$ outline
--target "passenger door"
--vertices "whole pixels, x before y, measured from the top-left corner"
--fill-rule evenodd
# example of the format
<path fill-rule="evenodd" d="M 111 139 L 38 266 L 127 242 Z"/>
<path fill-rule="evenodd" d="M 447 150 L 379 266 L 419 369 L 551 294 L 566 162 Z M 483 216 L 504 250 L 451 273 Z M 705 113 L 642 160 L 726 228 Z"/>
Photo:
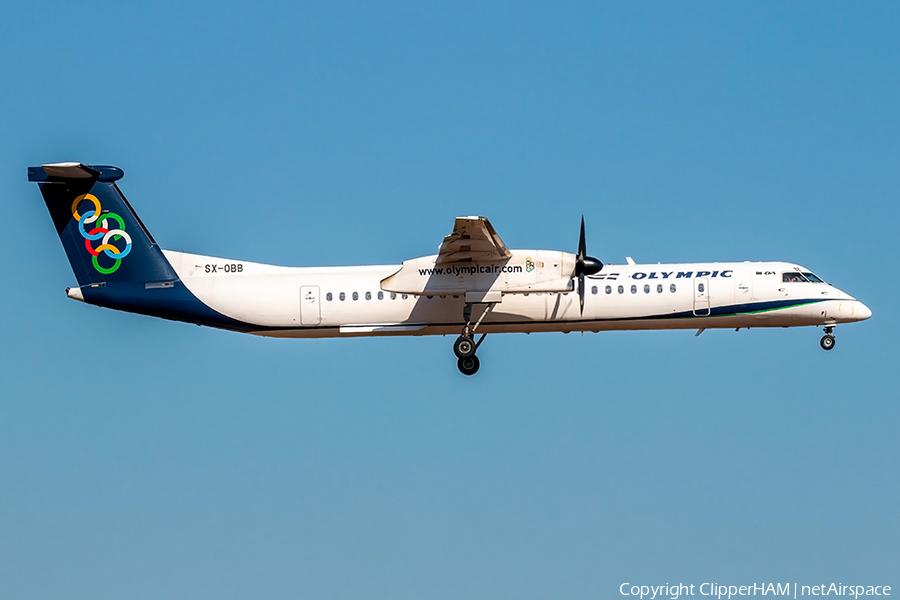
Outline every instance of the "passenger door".
<path fill-rule="evenodd" d="M 709 278 L 705 277 L 698 277 L 694 279 L 694 297 L 693 312 L 695 316 L 710 316 L 710 301 Z"/>
<path fill-rule="evenodd" d="M 306 325 L 318 325 L 321 321 L 319 286 L 301 286 L 300 291 L 300 310 L 301 324 Z"/>

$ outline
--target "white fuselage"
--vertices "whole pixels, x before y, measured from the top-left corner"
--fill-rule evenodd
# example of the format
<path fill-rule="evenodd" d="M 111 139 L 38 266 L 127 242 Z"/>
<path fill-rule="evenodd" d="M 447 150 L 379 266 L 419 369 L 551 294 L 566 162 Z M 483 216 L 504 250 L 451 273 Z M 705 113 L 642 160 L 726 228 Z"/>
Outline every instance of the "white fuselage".
<path fill-rule="evenodd" d="M 564 291 L 528 291 L 530 274 L 521 270 L 494 276 L 514 292 L 497 293 L 492 303 L 474 303 L 472 321 L 483 318 L 477 331 L 484 333 L 664 329 L 689 329 L 829 325 L 866 319 L 872 314 L 862 303 L 827 283 L 788 280 L 786 273 L 809 273 L 797 265 L 779 262 L 655 264 L 606 265 L 599 274 L 587 277 L 583 315 L 574 288 Z M 234 320 L 260 327 L 250 332 L 275 337 L 338 337 L 368 335 L 413 335 L 458 334 L 464 324 L 463 309 L 466 302 L 467 273 L 447 272 L 441 289 L 425 286 L 419 294 L 392 292 L 385 282 L 402 270 L 400 265 L 302 268 L 276 266 L 167 251 L 163 252 L 188 290 L 210 308 Z M 559 256 L 560 274 L 567 277 L 571 254 L 542 251 L 545 256 Z M 538 255 L 538 251 L 514 251 L 515 255 Z M 422 276 L 434 282 L 435 276 L 422 271 Z"/>

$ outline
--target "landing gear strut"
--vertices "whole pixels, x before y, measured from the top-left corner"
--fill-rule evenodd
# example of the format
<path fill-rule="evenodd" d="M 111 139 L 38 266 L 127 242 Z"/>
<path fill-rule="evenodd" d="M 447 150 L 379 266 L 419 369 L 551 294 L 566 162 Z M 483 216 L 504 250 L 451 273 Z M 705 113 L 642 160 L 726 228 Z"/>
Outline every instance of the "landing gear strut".
<path fill-rule="evenodd" d="M 466 303 L 464 308 L 463 315 L 465 322 L 463 329 L 460 336 L 454 343 L 453 350 L 458 359 L 457 365 L 461 373 L 468 376 L 473 375 L 479 370 L 480 362 L 476 355 L 477 349 L 485 339 L 486 334 L 482 334 L 477 344 L 474 339 L 475 331 L 483 319 L 493 307 L 493 303 L 489 305 L 473 326 L 471 322 L 472 303 Z"/>
<path fill-rule="evenodd" d="M 821 338 L 820 342 L 820 346 L 826 351 L 830 350 L 834 347 L 835 343 L 835 336 L 832 334 L 833 330 L 833 326 L 828 326 L 824 328 L 825 335 Z"/>

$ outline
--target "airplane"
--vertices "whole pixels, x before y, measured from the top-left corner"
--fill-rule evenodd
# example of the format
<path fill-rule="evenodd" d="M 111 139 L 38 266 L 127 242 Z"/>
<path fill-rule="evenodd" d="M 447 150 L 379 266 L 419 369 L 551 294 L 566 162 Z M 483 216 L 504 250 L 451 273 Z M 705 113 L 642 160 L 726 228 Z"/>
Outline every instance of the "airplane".
<path fill-rule="evenodd" d="M 459 335 L 452 346 L 460 373 L 473 376 L 481 365 L 476 353 L 488 333 L 696 329 L 699 336 L 705 329 L 814 326 L 825 328 L 819 345 L 826 351 L 835 347 L 834 326 L 868 319 L 873 312 L 857 299 L 827 283 L 803 266 L 782 262 L 719 262 L 679 264 L 606 264 L 587 255 L 583 217 L 577 253 L 536 249 L 509 250 L 486 217 L 458 217 L 436 254 L 408 260 L 399 265 L 327 267 L 285 267 L 160 249 L 116 184 L 125 173 L 117 167 L 67 162 L 28 167 L 28 180 L 38 184 L 79 285 L 66 289 L 68 297 L 88 304 L 255 335 L 288 338 L 381 336 Z"/>

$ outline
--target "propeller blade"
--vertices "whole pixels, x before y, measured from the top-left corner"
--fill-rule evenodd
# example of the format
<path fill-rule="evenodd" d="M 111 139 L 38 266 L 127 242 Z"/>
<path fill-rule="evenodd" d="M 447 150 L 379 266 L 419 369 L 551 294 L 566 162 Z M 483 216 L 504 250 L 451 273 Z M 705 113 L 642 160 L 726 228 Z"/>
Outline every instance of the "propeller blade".
<path fill-rule="evenodd" d="M 579 281 L 579 285 L 578 289 L 580 306 L 580 315 L 583 316 L 584 303 L 585 297 L 585 289 L 584 274 L 580 274 L 578 277 Z"/>
<path fill-rule="evenodd" d="M 580 313 L 583 317 L 583 313 L 585 298 L 585 275 L 593 275 L 599 272 L 603 267 L 603 263 L 597 259 L 586 256 L 586 240 L 584 218 L 582 215 L 580 233 L 574 276 L 578 278 L 578 289 Z"/>
<path fill-rule="evenodd" d="M 576 274 L 578 275 L 583 274 L 586 255 L 586 242 L 585 231 L 584 218 L 582 215 L 581 222 L 580 235 L 576 263 Z"/>

